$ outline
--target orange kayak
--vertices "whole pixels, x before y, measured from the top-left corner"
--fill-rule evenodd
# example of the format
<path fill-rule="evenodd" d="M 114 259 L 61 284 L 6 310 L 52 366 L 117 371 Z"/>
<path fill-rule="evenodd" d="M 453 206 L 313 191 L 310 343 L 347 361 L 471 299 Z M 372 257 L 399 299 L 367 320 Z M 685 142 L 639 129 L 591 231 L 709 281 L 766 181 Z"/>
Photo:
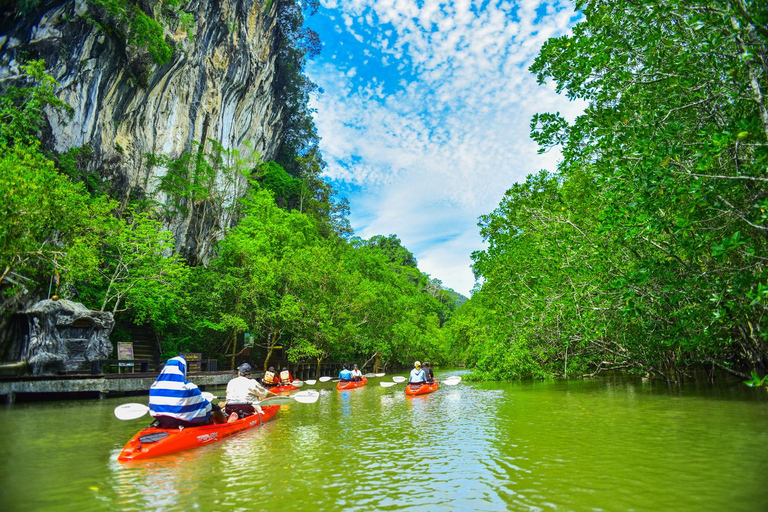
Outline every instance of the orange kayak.
<path fill-rule="evenodd" d="M 205 425 L 180 429 L 162 429 L 149 427 L 138 432 L 124 447 L 118 457 L 118 461 L 129 461 L 145 459 L 191 449 L 217 442 L 243 431 L 248 430 L 273 418 L 279 409 L 279 405 L 263 407 L 263 414 L 247 416 L 231 423 Z"/>
<path fill-rule="evenodd" d="M 286 384 L 288 385 L 284 385 L 274 386 L 270 388 L 266 388 L 271 392 L 276 393 L 288 392 L 299 389 L 300 388 L 291 384 Z"/>
<path fill-rule="evenodd" d="M 362 380 L 358 381 L 339 381 L 337 384 L 337 390 L 341 390 L 358 388 L 367 385 L 367 378 L 362 376 Z"/>
<path fill-rule="evenodd" d="M 434 382 L 431 384 L 408 384 L 405 389 L 405 395 L 417 395 L 429 393 L 436 391 L 439 387 L 439 382 Z"/>

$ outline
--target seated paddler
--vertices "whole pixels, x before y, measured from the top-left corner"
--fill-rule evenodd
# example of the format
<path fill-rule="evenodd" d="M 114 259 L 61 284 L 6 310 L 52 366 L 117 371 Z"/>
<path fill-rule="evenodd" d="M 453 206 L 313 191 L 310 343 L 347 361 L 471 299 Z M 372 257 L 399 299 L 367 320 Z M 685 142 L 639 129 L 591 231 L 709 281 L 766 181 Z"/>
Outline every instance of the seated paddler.
<path fill-rule="evenodd" d="M 346 382 L 352 380 L 353 375 L 351 370 L 349 369 L 349 365 L 345 362 L 342 369 L 339 374 L 338 378 L 342 381 Z"/>
<path fill-rule="evenodd" d="M 419 361 L 415 361 L 414 366 L 410 373 L 409 378 L 409 384 L 415 385 L 418 384 L 425 384 L 427 380 L 426 372 L 421 368 L 421 364 Z"/>
<path fill-rule="evenodd" d="M 181 427 L 193 427 L 213 423 L 223 423 L 227 420 L 218 406 L 203 398 L 200 389 L 193 383 L 186 380 L 187 366 L 186 361 L 181 355 L 168 360 L 156 380 L 151 386 L 149 392 L 149 407 L 151 416 L 155 418 L 153 425 L 158 428 L 169 429 Z"/>
<path fill-rule="evenodd" d="M 257 380 L 251 378 L 252 368 L 249 363 L 243 363 L 238 368 L 238 376 L 229 381 L 226 392 L 226 400 L 225 413 L 232 418 L 232 414 L 236 413 L 239 419 L 257 412 L 261 415 L 262 411 L 257 402 L 268 395 L 276 395 L 259 384 Z"/>
<path fill-rule="evenodd" d="M 279 385 L 279 377 L 276 375 L 274 366 L 270 366 L 268 370 L 264 372 L 264 374 L 262 377 L 262 381 L 265 387 L 269 388 Z"/>

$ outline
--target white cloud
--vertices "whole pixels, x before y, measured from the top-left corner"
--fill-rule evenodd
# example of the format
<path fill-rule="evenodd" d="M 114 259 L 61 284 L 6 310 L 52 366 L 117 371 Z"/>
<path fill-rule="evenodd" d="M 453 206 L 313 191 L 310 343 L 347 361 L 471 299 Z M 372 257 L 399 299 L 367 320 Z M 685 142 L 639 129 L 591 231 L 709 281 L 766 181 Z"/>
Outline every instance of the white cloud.
<path fill-rule="evenodd" d="M 367 32 L 359 58 L 378 55 L 384 66 L 394 61 L 403 71 L 402 79 L 370 78 L 353 61 L 345 71 L 328 62 L 312 62 L 308 73 L 326 92 L 313 103 L 324 156 L 329 165 L 326 174 L 333 180 L 356 184 L 362 192 L 351 194 L 352 223 L 359 236 L 398 234 L 404 245 L 418 257 L 420 269 L 465 295 L 473 285 L 470 254 L 482 247 L 476 218 L 495 209 L 507 188 L 542 168 L 555 169 L 556 152 L 538 156 L 529 135 L 529 120 L 535 112 L 558 111 L 575 116 L 583 107 L 555 94 L 552 87 L 541 87 L 527 70 L 545 39 L 568 32 L 574 12 L 571 3 L 556 1 L 549 3 L 549 16 L 537 18 L 538 1 L 472 3 L 468 0 L 459 0 L 439 3 L 408 0 L 350 0 L 340 4 L 332 0 L 324 0 L 323 7 L 340 6 L 347 31 L 358 40 Z"/>

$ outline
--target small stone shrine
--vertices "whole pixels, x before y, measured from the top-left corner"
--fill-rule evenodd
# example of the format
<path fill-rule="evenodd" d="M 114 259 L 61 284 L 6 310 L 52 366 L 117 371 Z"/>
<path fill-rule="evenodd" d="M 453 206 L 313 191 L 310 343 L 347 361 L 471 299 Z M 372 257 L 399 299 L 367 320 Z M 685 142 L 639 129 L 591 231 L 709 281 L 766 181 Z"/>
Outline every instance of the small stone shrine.
<path fill-rule="evenodd" d="M 109 337 L 114 326 L 113 313 L 90 310 L 81 304 L 66 300 L 41 300 L 22 313 L 28 320 L 28 335 L 24 336 L 20 352 L 21 360 L 26 361 L 33 375 L 51 375 L 64 372 L 90 371 L 92 361 L 108 358 L 114 349 Z"/>

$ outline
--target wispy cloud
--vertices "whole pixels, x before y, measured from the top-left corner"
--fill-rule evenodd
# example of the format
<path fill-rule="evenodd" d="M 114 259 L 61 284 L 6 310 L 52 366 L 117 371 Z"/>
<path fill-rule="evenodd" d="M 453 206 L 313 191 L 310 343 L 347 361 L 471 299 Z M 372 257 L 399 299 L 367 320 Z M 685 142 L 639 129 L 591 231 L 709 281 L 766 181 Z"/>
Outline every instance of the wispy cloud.
<path fill-rule="evenodd" d="M 452 0 L 445 2 L 404 0 L 323 0 L 318 29 L 327 42 L 323 53 L 308 69 L 310 76 L 325 90 L 313 103 L 324 156 L 329 165 L 327 175 L 341 191 L 349 191 L 352 224 L 359 236 L 397 234 L 418 259 L 420 269 L 465 295 L 473 287 L 470 253 L 483 247 L 476 224 L 478 216 L 493 211 L 510 185 L 543 168 L 555 170 L 557 154 L 537 155 L 535 144 L 529 139 L 529 121 L 535 112 L 559 111 L 573 117 L 584 107 L 556 95 L 551 87 L 539 86 L 527 70 L 545 40 L 568 32 L 576 15 L 570 2 Z"/>

